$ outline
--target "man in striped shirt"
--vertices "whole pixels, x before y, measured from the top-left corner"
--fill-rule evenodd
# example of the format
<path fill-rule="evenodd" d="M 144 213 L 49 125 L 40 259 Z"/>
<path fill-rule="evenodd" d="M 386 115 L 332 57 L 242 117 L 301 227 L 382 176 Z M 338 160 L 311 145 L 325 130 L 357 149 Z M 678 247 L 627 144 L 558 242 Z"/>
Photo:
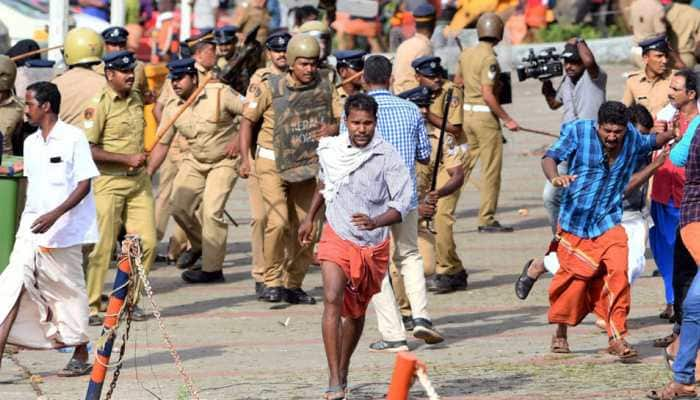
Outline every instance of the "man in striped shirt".
<path fill-rule="evenodd" d="M 403 277 L 407 295 L 413 314 L 415 326 L 413 335 L 429 344 L 443 342 L 443 337 L 433 327 L 427 311 L 427 293 L 423 268 L 423 262 L 417 247 L 418 199 L 416 188 L 416 161 L 425 164 L 429 162 L 431 148 L 423 117 L 415 104 L 395 96 L 388 90 L 391 78 L 392 64 L 386 57 L 375 55 L 366 60 L 363 75 L 368 95 L 374 98 L 378 104 L 377 133 L 396 149 L 406 166 L 411 177 L 412 191 L 410 206 L 401 223 L 392 226 L 393 250 L 393 261 Z M 383 281 L 381 292 L 373 297 L 373 303 L 378 319 L 378 327 L 383 339 L 370 345 L 370 351 L 391 352 L 408 350 L 405 331 L 388 275 Z M 347 136 L 347 127 L 341 123 L 341 133 Z"/>

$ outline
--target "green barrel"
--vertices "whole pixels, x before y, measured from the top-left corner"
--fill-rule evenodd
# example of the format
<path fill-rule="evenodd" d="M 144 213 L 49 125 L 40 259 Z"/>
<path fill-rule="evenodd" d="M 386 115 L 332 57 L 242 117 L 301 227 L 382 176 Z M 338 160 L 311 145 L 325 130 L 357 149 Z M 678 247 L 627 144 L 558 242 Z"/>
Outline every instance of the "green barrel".
<path fill-rule="evenodd" d="M 4 270 L 8 263 L 14 242 L 18 221 L 18 207 L 22 207 L 18 203 L 21 182 L 24 178 L 20 174 L 12 177 L 0 173 L 0 206 L 0 236 L 0 273 Z M 4 156 L 2 160 L 2 166 L 6 167 L 11 165 L 16 161 L 21 161 L 22 157 L 14 157 Z"/>

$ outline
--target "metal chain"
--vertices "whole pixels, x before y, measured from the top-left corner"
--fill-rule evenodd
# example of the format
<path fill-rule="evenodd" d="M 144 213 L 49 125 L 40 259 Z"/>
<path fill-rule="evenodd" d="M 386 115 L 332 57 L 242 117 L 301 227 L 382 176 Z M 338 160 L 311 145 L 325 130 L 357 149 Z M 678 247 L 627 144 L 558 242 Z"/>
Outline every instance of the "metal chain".
<path fill-rule="evenodd" d="M 120 371 L 123 365 L 122 361 L 126 350 L 126 345 L 129 335 L 132 319 L 132 315 L 134 304 L 134 298 L 133 293 L 134 285 L 129 285 L 131 286 L 127 295 L 126 302 L 127 304 L 126 309 L 126 326 L 122 338 L 119 357 L 117 361 L 112 380 L 111 380 L 108 391 L 105 396 L 105 400 L 110 400 L 115 389 L 120 375 Z M 132 278 L 130 278 L 129 282 L 133 282 Z"/>
<path fill-rule="evenodd" d="M 169 350 L 177 369 L 185 384 L 192 398 L 196 400 L 199 400 L 198 392 L 194 386 L 192 380 L 185 370 L 180 357 L 173 344 L 169 334 L 166 329 L 163 321 L 161 317 L 160 309 L 153 296 L 153 291 L 150 283 L 147 277 L 141 261 L 141 248 L 137 245 L 129 246 L 129 258 L 134 261 L 140 280 L 139 284 L 142 284 L 153 310 L 153 315 L 157 321 L 163 339 Z"/>

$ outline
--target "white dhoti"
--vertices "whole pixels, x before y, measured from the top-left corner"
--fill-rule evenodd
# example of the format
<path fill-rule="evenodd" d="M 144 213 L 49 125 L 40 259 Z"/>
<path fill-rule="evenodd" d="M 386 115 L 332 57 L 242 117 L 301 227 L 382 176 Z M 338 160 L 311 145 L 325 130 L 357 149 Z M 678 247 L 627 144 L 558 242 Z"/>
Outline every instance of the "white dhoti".
<path fill-rule="evenodd" d="M 22 292 L 18 314 L 9 334 L 8 343 L 23 347 L 35 349 L 47 349 L 84 344 L 89 341 L 87 334 L 89 309 L 82 265 L 81 244 L 65 248 L 41 249 L 32 243 L 31 234 L 18 235 L 7 267 L 0 276 L 0 321 L 4 322 Z"/>
<path fill-rule="evenodd" d="M 643 213 L 638 211 L 624 211 L 621 224 L 625 230 L 628 237 L 628 278 L 630 285 L 644 272 L 646 261 L 645 252 L 646 254 L 646 245 L 648 237 L 648 225 L 645 217 Z M 553 275 L 557 272 L 560 266 L 556 252 L 550 252 L 544 258 L 544 263 L 545 269 Z"/>

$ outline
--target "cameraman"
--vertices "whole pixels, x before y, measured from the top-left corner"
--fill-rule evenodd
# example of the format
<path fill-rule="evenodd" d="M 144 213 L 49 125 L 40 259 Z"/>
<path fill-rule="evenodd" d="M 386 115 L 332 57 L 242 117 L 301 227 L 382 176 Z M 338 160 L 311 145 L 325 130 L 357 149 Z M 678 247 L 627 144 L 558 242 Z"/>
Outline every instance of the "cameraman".
<path fill-rule="evenodd" d="M 566 43 L 562 57 L 564 64 L 565 76 L 558 90 L 555 90 L 551 80 L 544 80 L 542 84 L 542 93 L 552 111 L 563 107 L 564 113 L 561 123 L 565 123 L 579 119 L 596 119 L 598 110 L 606 98 L 606 91 L 607 75 L 597 64 L 593 55 L 583 39 L 573 38 Z"/>
<path fill-rule="evenodd" d="M 558 90 L 554 89 L 551 80 L 544 80 L 542 86 L 542 93 L 552 111 L 563 107 L 562 124 L 579 119 L 587 119 L 596 120 L 598 110 L 605 101 L 606 95 L 607 74 L 598 66 L 591 51 L 583 39 L 573 38 L 566 43 L 562 57 L 564 61 L 565 75 Z M 544 206 L 549 215 L 552 231 L 556 232 L 560 203 L 561 189 L 553 187 L 551 183 L 546 182 L 543 193 Z M 560 163 L 558 167 L 560 175 L 566 173 L 566 163 Z"/>

